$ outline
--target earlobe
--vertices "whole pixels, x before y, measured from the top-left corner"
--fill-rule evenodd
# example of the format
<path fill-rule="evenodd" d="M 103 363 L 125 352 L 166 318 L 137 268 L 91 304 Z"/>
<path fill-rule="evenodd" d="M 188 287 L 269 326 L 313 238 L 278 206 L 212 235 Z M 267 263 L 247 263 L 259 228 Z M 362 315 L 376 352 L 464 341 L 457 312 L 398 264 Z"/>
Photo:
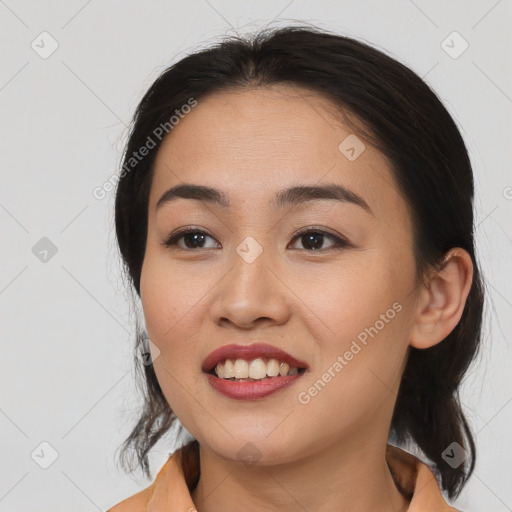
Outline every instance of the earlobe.
<path fill-rule="evenodd" d="M 452 248 L 446 255 L 440 268 L 432 273 L 429 279 L 428 285 L 423 287 L 418 302 L 417 316 L 412 329 L 409 344 L 415 348 L 424 349 L 432 347 L 446 338 L 456 326 L 460 320 L 471 287 L 473 275 L 473 266 L 471 258 L 466 250 L 459 248 Z"/>

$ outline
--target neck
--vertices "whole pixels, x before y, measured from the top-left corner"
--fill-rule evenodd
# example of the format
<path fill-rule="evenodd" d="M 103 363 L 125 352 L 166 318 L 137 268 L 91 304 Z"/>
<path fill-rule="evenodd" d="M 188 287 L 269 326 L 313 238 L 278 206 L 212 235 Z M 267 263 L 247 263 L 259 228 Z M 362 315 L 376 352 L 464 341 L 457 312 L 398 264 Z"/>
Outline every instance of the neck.
<path fill-rule="evenodd" d="M 264 510 L 268 511 L 311 510 L 318 512 L 366 512 L 370 510 L 377 512 L 400 512 L 408 510 L 408 502 L 398 491 L 385 460 L 386 438 L 369 442 L 368 437 L 360 435 L 358 439 L 343 440 L 334 445 L 327 445 L 325 449 L 291 463 L 265 466 L 257 463 L 249 467 L 238 461 L 227 460 L 200 445 L 200 458 L 201 474 L 199 482 L 191 495 L 198 512 L 227 512 Z"/>

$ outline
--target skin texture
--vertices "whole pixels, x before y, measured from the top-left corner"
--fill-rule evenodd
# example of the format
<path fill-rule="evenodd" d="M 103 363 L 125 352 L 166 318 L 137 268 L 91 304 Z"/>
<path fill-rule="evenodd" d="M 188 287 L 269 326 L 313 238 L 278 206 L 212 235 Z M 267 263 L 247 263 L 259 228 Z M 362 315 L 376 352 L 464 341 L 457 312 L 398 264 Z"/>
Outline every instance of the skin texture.
<path fill-rule="evenodd" d="M 407 504 L 393 483 L 384 456 L 393 408 L 409 345 L 425 349 L 443 340 L 459 321 L 471 283 L 472 267 L 469 255 L 459 247 L 450 251 L 445 267 L 425 286 L 415 281 L 411 217 L 406 202 L 397 189 L 387 159 L 369 144 L 356 160 L 350 162 L 337 146 L 353 131 L 332 116 L 334 108 L 326 99 L 308 90 L 283 85 L 221 92 L 203 99 L 171 132 L 158 151 L 150 196 L 147 245 L 141 277 L 141 297 L 148 336 L 161 352 L 153 364 L 165 397 L 183 425 L 200 442 L 201 478 L 192 496 L 199 512 L 247 510 L 386 511 L 406 510 Z M 211 388 L 200 368 L 205 357 L 216 348 L 231 343 L 251 344 L 255 341 L 271 344 L 308 363 L 310 370 L 291 386 L 260 400 L 232 400 Z M 328 182 L 342 185 L 361 196 L 371 208 L 371 214 L 357 205 L 326 199 L 273 209 L 268 203 L 277 191 L 296 185 L 315 185 Z M 307 404 L 299 403 L 298 394 L 307 391 L 350 347 L 360 333 L 374 325 L 396 302 L 402 307 L 355 356 Z M 228 195 L 232 206 L 224 208 L 196 200 L 180 198 L 155 210 L 156 202 L 166 190 L 183 182 L 216 187 Z M 337 251 L 330 249 L 337 241 L 325 235 L 316 239 L 320 249 L 313 250 L 305 237 L 294 237 L 295 231 L 314 226 L 350 243 Z M 162 244 L 171 233 L 186 226 L 193 226 L 207 233 L 201 245 L 188 235 L 169 248 Z M 235 249 L 250 235 L 264 250 L 251 264 L 242 259 Z M 253 466 L 242 463 L 238 453 L 249 441 L 258 449 L 260 459 Z"/>

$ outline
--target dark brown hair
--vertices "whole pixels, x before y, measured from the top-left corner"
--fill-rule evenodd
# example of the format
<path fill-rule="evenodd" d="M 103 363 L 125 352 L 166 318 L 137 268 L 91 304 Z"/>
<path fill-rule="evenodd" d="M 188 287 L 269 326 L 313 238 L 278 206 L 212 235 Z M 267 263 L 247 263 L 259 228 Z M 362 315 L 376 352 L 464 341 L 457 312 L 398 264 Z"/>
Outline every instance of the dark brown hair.
<path fill-rule="evenodd" d="M 471 165 L 464 142 L 452 118 L 434 92 L 410 69 L 384 53 L 362 42 L 311 27 L 292 27 L 264 30 L 248 38 L 230 36 L 210 47 L 187 56 L 164 71 L 149 88 L 136 109 L 116 193 L 115 220 L 117 239 L 128 279 L 140 298 L 140 279 L 146 244 L 148 204 L 155 157 L 161 142 L 136 164 L 130 160 L 156 130 L 193 97 L 198 102 L 208 94 L 230 89 L 284 84 L 303 87 L 321 94 L 339 109 L 340 118 L 345 111 L 367 128 L 358 132 L 364 140 L 376 146 L 390 161 L 397 186 L 410 207 L 414 229 L 414 249 L 418 279 L 425 279 L 433 269 L 439 269 L 448 250 L 459 246 L 469 253 L 474 267 L 473 281 L 460 322 L 443 341 L 429 349 L 419 350 L 411 347 L 395 406 L 390 433 L 399 443 L 410 441 L 416 444 L 437 468 L 442 486 L 451 498 L 456 497 L 471 474 L 475 463 L 475 444 L 461 407 L 458 392 L 461 381 L 476 354 L 480 343 L 484 293 L 480 272 L 475 255 L 473 205 L 474 184 Z M 127 455 L 134 450 L 140 466 L 149 477 L 148 452 L 169 429 L 176 418 L 161 390 L 152 365 L 143 365 L 137 357 L 136 363 L 145 376 L 143 386 L 145 398 L 138 422 L 122 447 L 121 463 L 128 468 Z M 458 443 L 469 453 L 465 463 L 454 469 L 441 455 L 452 442 Z M 142 347 L 145 334 L 138 329 L 136 348 Z"/>

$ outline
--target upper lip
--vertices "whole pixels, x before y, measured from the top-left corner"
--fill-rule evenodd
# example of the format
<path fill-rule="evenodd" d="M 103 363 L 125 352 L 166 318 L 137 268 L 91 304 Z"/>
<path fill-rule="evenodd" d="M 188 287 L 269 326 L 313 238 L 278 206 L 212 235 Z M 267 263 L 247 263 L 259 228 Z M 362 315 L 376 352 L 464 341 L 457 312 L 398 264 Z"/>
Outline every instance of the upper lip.
<path fill-rule="evenodd" d="M 255 343 L 250 345 L 232 344 L 223 346 L 215 350 L 208 355 L 203 362 L 202 367 L 203 372 L 207 373 L 211 371 L 218 363 L 227 359 L 243 359 L 248 361 L 253 360 L 259 357 L 273 358 L 286 363 L 292 368 L 308 368 L 307 364 L 295 358 L 286 352 L 276 347 L 267 344 L 259 343 Z"/>

